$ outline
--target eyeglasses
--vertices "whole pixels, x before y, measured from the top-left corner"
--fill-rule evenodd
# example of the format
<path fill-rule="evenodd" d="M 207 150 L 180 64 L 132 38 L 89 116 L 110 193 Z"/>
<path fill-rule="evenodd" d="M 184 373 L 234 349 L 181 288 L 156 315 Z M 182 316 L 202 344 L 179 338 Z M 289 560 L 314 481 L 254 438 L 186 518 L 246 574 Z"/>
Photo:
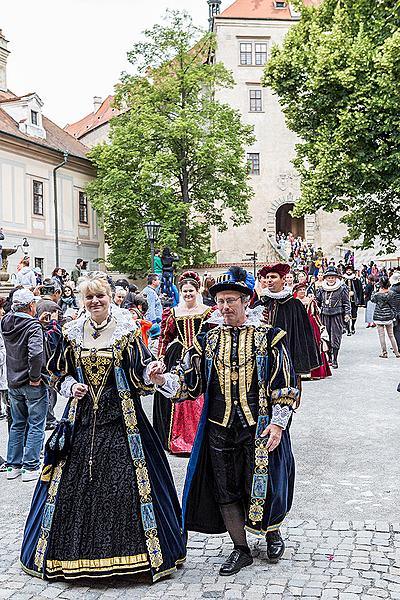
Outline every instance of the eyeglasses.
<path fill-rule="evenodd" d="M 243 295 L 238 296 L 240 297 L 234 298 L 227 298 L 223 300 L 221 299 L 216 301 L 216 303 L 218 307 L 222 307 L 226 304 L 228 305 L 226 306 L 231 306 L 236 302 L 244 297 Z"/>

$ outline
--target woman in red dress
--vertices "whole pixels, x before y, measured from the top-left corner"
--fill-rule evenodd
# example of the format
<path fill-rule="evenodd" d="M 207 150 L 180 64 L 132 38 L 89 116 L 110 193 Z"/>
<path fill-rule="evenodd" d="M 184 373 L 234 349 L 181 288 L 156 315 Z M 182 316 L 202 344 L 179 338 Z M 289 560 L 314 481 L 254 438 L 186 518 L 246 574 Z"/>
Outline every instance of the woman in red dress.
<path fill-rule="evenodd" d="M 167 308 L 163 311 L 158 353 L 158 358 L 164 360 L 167 372 L 170 372 L 196 342 L 196 338 L 205 323 L 215 308 L 203 304 L 199 293 L 201 282 L 199 275 L 192 271 L 187 271 L 181 275 L 178 282 L 181 298 L 179 305 L 174 308 Z M 204 399 L 203 394 L 194 401 L 188 400 L 178 403 L 172 403 L 164 398 L 162 394 L 156 392 L 153 407 L 153 426 L 158 434 L 164 448 L 172 454 L 187 454 L 191 452 L 199 421 L 202 410 Z"/>
<path fill-rule="evenodd" d="M 320 350 L 322 365 L 311 371 L 311 379 L 322 379 L 332 375 L 326 353 L 329 348 L 329 337 L 325 327 L 320 318 L 320 311 L 313 296 L 307 296 L 306 291 L 307 283 L 298 283 L 293 289 L 293 295 L 302 302 L 306 309 L 314 334 L 316 342 Z"/>

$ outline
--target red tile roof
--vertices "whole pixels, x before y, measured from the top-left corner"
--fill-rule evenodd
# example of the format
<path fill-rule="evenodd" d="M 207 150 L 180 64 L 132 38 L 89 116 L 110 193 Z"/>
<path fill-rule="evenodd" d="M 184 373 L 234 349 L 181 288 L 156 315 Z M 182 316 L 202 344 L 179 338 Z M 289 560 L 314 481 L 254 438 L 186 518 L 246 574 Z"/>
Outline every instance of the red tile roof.
<path fill-rule="evenodd" d="M 217 18 L 259 19 L 274 20 L 293 20 L 293 19 L 289 6 L 289 2 L 287 2 L 286 8 L 275 8 L 275 4 L 274 0 L 235 0 L 235 2 L 222 12 Z M 303 0 L 306 6 L 310 6 L 319 5 L 322 0 Z"/>
<path fill-rule="evenodd" d="M 80 139 L 83 135 L 100 126 L 109 122 L 112 118 L 121 113 L 118 109 L 111 106 L 114 96 L 109 95 L 102 103 L 98 110 L 94 113 L 91 113 L 75 123 L 66 125 L 64 129 L 71 135 L 78 139 Z"/>
<path fill-rule="evenodd" d="M 46 131 L 46 139 L 44 139 L 23 133 L 19 129 L 18 123 L 4 110 L 0 107 L 0 133 L 10 134 L 23 140 L 37 144 L 50 149 L 63 152 L 66 151 L 71 155 L 80 158 L 86 159 L 86 154 L 90 149 L 84 145 L 43 115 L 42 120 L 43 126 Z M 17 100 L 26 96 L 17 96 L 8 90 L 7 92 L 0 92 L 0 104 L 5 101 Z"/>

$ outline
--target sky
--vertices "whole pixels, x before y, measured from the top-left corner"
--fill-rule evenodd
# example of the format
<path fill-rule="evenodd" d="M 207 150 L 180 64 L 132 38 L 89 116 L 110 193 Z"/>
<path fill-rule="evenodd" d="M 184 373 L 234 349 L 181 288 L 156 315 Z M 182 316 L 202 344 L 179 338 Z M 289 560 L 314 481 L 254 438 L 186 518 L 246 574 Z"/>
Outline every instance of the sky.
<path fill-rule="evenodd" d="M 7 84 L 9 89 L 18 95 L 36 91 L 44 103 L 43 113 L 60 126 L 75 122 L 93 110 L 93 96 L 105 97 L 113 92 L 113 86 L 119 79 L 121 72 L 129 69 L 126 53 L 140 37 L 143 30 L 161 22 L 167 8 L 188 11 L 197 25 L 208 28 L 208 9 L 207 0 L 63 0 L 0 0 L 0 28 L 8 41 L 9 55 L 7 67 Z M 222 9 L 232 4 L 233 0 L 223 0 Z"/>

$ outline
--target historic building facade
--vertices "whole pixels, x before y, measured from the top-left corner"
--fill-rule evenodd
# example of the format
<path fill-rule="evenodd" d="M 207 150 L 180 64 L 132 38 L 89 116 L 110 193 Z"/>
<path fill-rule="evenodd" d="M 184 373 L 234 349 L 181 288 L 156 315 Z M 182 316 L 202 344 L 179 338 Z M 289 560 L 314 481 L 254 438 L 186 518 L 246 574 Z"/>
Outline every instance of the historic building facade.
<path fill-rule="evenodd" d="M 273 45 L 281 44 L 290 27 L 298 21 L 299 16 L 290 3 L 276 0 L 237 0 L 220 13 L 221 0 L 207 0 L 210 7 L 210 23 L 217 37 L 217 50 L 214 59 L 223 63 L 233 74 L 235 85 L 232 89 L 217 90 L 217 98 L 229 104 L 240 112 L 244 121 L 254 126 L 256 141 L 252 147 L 247 149 L 247 157 L 251 167 L 251 184 L 254 190 L 254 196 L 250 204 L 251 222 L 240 227 L 229 227 L 227 231 L 221 233 L 214 230 L 212 234 L 212 248 L 217 254 L 218 263 L 241 261 L 247 253 L 256 251 L 261 261 L 276 256 L 274 241 L 276 232 L 292 232 L 323 248 L 329 254 L 336 255 L 346 230 L 339 222 L 340 214 L 322 212 L 299 219 L 293 219 L 290 214 L 300 194 L 299 178 L 291 162 L 295 154 L 296 135 L 288 129 L 277 97 L 268 89 L 261 86 L 263 71 Z M 319 0 L 304 0 L 310 4 Z"/>
<path fill-rule="evenodd" d="M 8 53 L 7 42 L 0 29 L 0 224 L 6 237 L 2 244 L 3 248 L 19 247 L 17 252 L 9 257 L 9 273 L 13 272 L 24 251 L 31 257 L 31 266 L 39 266 L 46 275 L 55 268 L 55 215 L 57 214 L 60 266 L 70 271 L 78 257 L 87 261 L 87 269 L 99 268 L 96 259 L 104 257 L 104 245 L 103 234 L 98 225 L 96 213 L 86 198 L 85 187 L 95 176 L 95 172 L 87 156 L 88 148 L 43 115 L 43 103 L 36 92 L 18 96 L 7 89 L 6 73 Z M 56 178 L 57 192 L 54 194 L 54 178 Z"/>

